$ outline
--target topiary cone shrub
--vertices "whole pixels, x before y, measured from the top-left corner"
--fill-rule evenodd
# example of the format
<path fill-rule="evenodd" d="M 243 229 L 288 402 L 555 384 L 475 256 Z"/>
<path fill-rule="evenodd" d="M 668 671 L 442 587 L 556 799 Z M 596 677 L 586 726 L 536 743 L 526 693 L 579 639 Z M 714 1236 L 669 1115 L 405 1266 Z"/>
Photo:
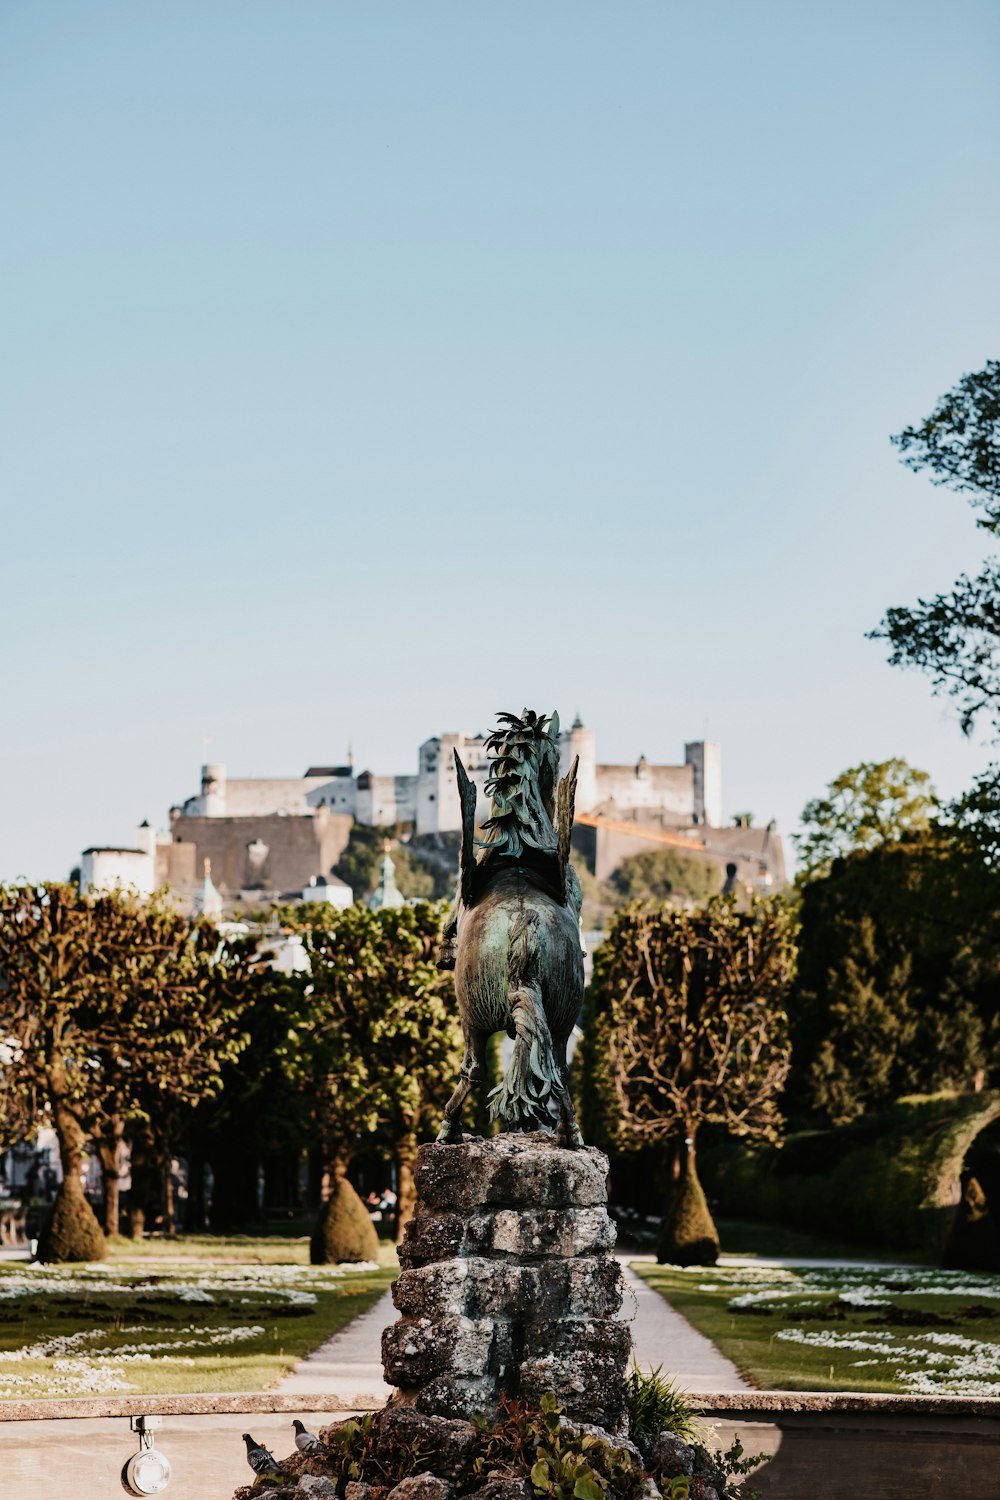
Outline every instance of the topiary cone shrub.
<path fill-rule="evenodd" d="M 322 1206 L 310 1241 L 310 1260 L 313 1265 L 347 1262 L 378 1261 L 379 1249 L 378 1237 L 369 1214 L 357 1193 L 346 1177 L 341 1176 L 336 1179 L 331 1196 Z"/>
<path fill-rule="evenodd" d="M 36 1260 L 47 1263 L 97 1261 L 106 1257 L 105 1236 L 85 1196 L 79 1178 L 73 1173 L 60 1186 L 51 1212 L 40 1231 Z"/>
<path fill-rule="evenodd" d="M 692 1159 L 688 1157 L 663 1223 L 657 1249 L 657 1262 L 683 1266 L 694 1265 L 715 1265 L 720 1247 L 719 1237 Z"/>

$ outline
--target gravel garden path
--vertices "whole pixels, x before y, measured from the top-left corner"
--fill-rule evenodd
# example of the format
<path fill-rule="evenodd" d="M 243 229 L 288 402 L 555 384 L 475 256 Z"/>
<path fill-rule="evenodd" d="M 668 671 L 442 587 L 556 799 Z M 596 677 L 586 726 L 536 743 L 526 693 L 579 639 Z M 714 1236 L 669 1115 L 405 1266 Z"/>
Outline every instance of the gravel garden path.
<path fill-rule="evenodd" d="M 627 1263 L 623 1262 L 626 1291 L 625 1312 L 628 1316 L 630 1301 L 634 1298 L 635 1315 L 632 1324 L 635 1360 L 642 1370 L 662 1365 L 664 1374 L 676 1379 L 681 1389 L 689 1393 L 746 1391 L 751 1388 L 732 1363 L 719 1352 L 715 1346 L 633 1272 Z"/>
<path fill-rule="evenodd" d="M 622 1263 L 626 1287 L 624 1313 L 631 1321 L 637 1362 L 644 1368 L 662 1365 L 664 1372 L 676 1378 L 681 1388 L 692 1393 L 750 1390 L 732 1363 L 631 1271 L 623 1257 Z M 314 1351 L 274 1388 L 283 1393 L 335 1394 L 347 1397 L 369 1394 L 384 1399 L 392 1392 L 382 1379 L 380 1346 L 382 1330 L 397 1318 L 388 1292 L 372 1308 Z"/>
<path fill-rule="evenodd" d="M 395 1321 L 397 1314 L 387 1291 L 369 1310 L 353 1320 L 348 1326 L 322 1344 L 296 1366 L 294 1370 L 273 1388 L 282 1393 L 328 1394 L 349 1397 L 372 1395 L 381 1403 L 391 1394 L 391 1388 L 382 1380 L 381 1335 L 384 1328 Z"/>

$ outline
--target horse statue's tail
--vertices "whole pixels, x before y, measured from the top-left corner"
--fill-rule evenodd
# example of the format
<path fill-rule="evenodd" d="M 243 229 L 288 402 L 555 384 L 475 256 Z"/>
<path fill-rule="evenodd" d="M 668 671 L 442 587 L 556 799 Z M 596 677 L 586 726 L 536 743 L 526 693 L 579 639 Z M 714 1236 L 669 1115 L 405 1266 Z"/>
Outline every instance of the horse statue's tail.
<path fill-rule="evenodd" d="M 538 915 L 522 908 L 515 920 L 510 933 L 508 956 L 508 991 L 514 1043 L 512 1058 L 503 1081 L 489 1095 L 491 1117 L 518 1124 L 534 1120 L 540 1123 L 547 1120 L 549 1100 L 559 1103 L 565 1092 L 565 1085 L 555 1059 L 538 976 L 539 966 Z"/>

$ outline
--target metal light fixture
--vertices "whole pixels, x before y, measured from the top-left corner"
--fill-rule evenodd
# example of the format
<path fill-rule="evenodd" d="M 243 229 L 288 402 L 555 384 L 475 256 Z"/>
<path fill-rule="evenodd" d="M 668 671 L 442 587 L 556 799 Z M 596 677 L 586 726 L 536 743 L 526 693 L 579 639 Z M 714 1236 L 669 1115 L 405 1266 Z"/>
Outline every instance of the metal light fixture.
<path fill-rule="evenodd" d="M 159 1417 L 141 1417 L 130 1419 L 131 1429 L 139 1434 L 140 1449 L 124 1463 L 121 1475 L 122 1488 L 129 1496 L 140 1497 L 161 1494 L 167 1489 L 171 1478 L 171 1465 L 166 1456 L 153 1447 L 153 1432 L 162 1425 Z"/>

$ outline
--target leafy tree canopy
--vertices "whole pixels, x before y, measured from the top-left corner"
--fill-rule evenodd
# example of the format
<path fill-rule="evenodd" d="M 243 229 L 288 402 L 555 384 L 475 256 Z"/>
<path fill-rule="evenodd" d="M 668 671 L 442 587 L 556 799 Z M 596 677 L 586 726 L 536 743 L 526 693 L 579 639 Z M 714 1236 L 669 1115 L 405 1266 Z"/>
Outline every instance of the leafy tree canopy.
<path fill-rule="evenodd" d="M 972 504 L 983 512 L 978 523 L 989 531 L 1000 532 L 1000 360 L 989 360 L 981 372 L 964 376 L 955 388 L 941 398 L 933 413 L 919 425 L 908 427 L 893 439 L 907 466 L 916 472 L 930 470 L 933 482 L 971 496 Z"/>
<path fill-rule="evenodd" d="M 977 1068 L 997 1061 L 997 1016 L 1000 1005 L 1000 965 L 995 940 L 1000 884 L 978 857 L 943 828 L 933 827 L 902 842 L 858 850 L 834 862 L 827 876 L 807 881 L 801 890 L 798 968 L 789 1003 L 795 1065 L 788 1083 L 787 1107 L 800 1118 L 838 1123 L 889 1104 L 903 1095 L 971 1086 Z"/>
<path fill-rule="evenodd" d="M 439 905 L 421 904 L 373 912 L 363 905 L 326 913 L 324 924 L 306 931 L 311 973 L 302 977 L 301 1015 L 282 1050 L 292 1077 L 314 1103 L 316 1128 L 332 1167 L 351 1156 L 357 1138 L 380 1133 L 396 1154 L 401 1176 L 401 1214 L 406 1212 L 412 1192 L 411 1170 L 419 1135 L 434 1127 L 458 1079 L 463 1050 L 451 975 L 438 970 L 434 959 L 444 910 Z"/>
<path fill-rule="evenodd" d="M 407 898 L 431 901 L 451 893 L 454 883 L 454 870 L 445 876 L 435 863 L 421 859 L 418 851 L 403 840 L 404 828 L 398 824 L 391 828 L 370 826 L 354 822 L 348 844 L 332 872 L 352 887 L 356 902 L 364 901 L 378 883 L 385 841 L 389 838 L 398 889 Z"/>
<path fill-rule="evenodd" d="M 976 778 L 969 790 L 949 805 L 948 810 L 952 820 L 955 835 L 973 850 L 991 870 L 1000 870 L 1000 765 L 994 763 Z"/>
<path fill-rule="evenodd" d="M 243 1045 L 238 1020 L 244 989 L 255 963 L 246 944 L 230 950 L 209 923 L 191 925 L 167 904 L 119 892 L 90 896 L 69 885 L 0 885 L 0 1028 L 10 1059 L 0 1074 L 0 1117 L 29 1113 L 36 1124 L 47 1117 L 56 1131 L 65 1181 L 78 1177 L 87 1138 L 120 1140 L 127 1119 L 151 1118 L 176 1101 L 191 1106 L 219 1086 L 221 1062 Z"/>
<path fill-rule="evenodd" d="M 1000 561 L 991 557 L 975 577 L 961 576 L 951 590 L 908 606 L 892 606 L 871 638 L 887 640 L 891 664 L 920 669 L 929 676 L 934 691 L 949 694 L 956 703 L 963 728 L 968 734 L 981 713 L 995 721 L 1000 700 Z M 1000 360 L 990 360 L 980 372 L 964 376 L 921 425 L 910 427 L 893 439 L 911 470 L 928 473 L 932 481 L 967 495 L 978 514 L 978 524 L 993 536 L 1000 535 Z"/>
<path fill-rule="evenodd" d="M 658 1245 L 658 1258 L 686 1264 L 714 1262 L 720 1244 L 695 1166 L 695 1141 L 700 1125 L 717 1124 L 736 1134 L 774 1138 L 780 1123 L 776 1099 L 787 1075 L 790 1055 L 784 1006 L 793 954 L 789 916 L 779 901 L 759 902 L 748 915 L 737 911 L 732 901 L 719 898 L 697 914 L 666 905 L 634 903 L 618 912 L 606 941 L 597 952 L 588 1000 L 584 1087 L 602 1102 L 602 1125 L 614 1144 L 627 1151 L 658 1144 L 669 1157 L 672 1182 Z"/>
<path fill-rule="evenodd" d="M 701 903 L 719 892 L 720 880 L 716 866 L 673 849 L 664 848 L 636 853 L 623 861 L 610 877 L 610 885 L 625 901 L 638 900 L 662 901 L 671 898 Z"/>
<path fill-rule="evenodd" d="M 939 804 L 928 774 L 909 765 L 904 759 L 896 758 L 881 762 L 864 762 L 841 773 L 829 784 L 825 796 L 808 801 L 801 815 L 802 832 L 794 836 L 803 878 L 810 879 L 827 873 L 835 859 L 859 850 L 871 850 L 926 830 Z"/>
<path fill-rule="evenodd" d="M 700 1124 L 716 1123 L 738 1134 L 775 1135 L 778 1122 L 776 1099 L 790 1065 L 784 1005 L 793 959 L 790 922 L 784 907 L 776 901 L 757 904 L 751 914 L 740 914 L 730 901 L 717 900 L 706 910 L 692 914 L 666 905 L 631 904 L 618 912 L 606 942 L 596 951 L 590 999 L 595 1084 L 603 1096 L 613 1138 L 626 1149 L 681 1135 L 693 1137 Z"/>

